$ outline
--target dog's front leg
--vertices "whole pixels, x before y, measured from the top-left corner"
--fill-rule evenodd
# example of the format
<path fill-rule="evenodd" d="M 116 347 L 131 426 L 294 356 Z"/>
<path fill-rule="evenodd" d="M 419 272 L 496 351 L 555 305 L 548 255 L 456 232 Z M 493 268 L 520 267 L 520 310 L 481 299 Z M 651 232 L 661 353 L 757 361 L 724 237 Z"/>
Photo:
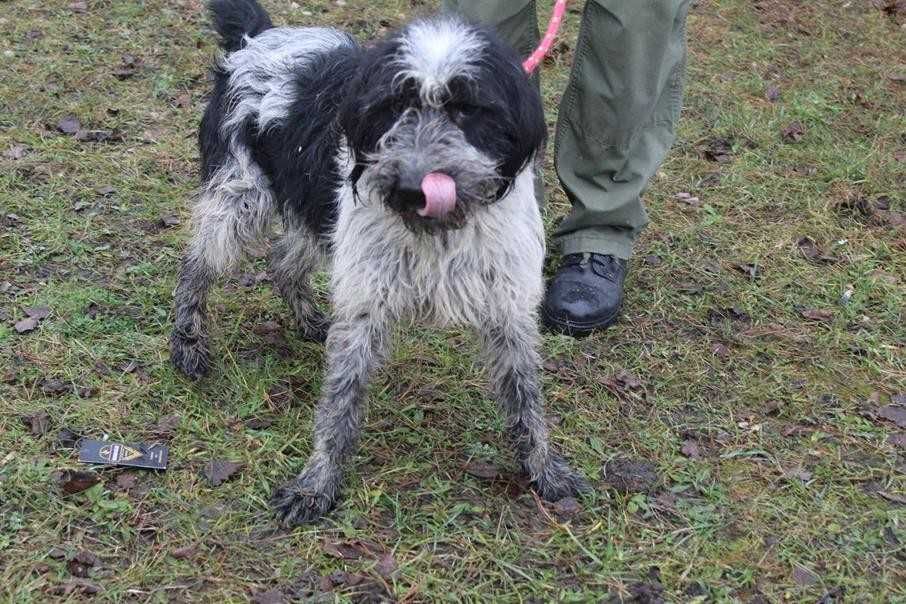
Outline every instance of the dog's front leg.
<path fill-rule="evenodd" d="M 537 351 L 539 338 L 536 321 L 530 316 L 499 316 L 479 328 L 490 379 L 500 407 L 506 418 L 506 430 L 516 450 L 517 460 L 540 496 L 546 500 L 555 501 L 587 489 L 588 485 L 582 476 L 571 469 L 565 460 L 557 454 L 550 443 L 544 415 L 543 398 L 540 381 L 540 361 Z"/>
<path fill-rule="evenodd" d="M 384 359 L 388 346 L 389 332 L 387 321 L 365 314 L 349 320 L 338 320 L 330 328 L 327 340 L 328 367 L 321 399 L 315 411 L 313 440 L 314 448 L 301 474 L 278 489 L 274 494 L 272 504 L 281 522 L 289 526 L 313 522 L 329 511 L 338 499 L 342 479 L 343 463 L 355 450 L 363 417 L 367 385 L 371 375 Z"/>

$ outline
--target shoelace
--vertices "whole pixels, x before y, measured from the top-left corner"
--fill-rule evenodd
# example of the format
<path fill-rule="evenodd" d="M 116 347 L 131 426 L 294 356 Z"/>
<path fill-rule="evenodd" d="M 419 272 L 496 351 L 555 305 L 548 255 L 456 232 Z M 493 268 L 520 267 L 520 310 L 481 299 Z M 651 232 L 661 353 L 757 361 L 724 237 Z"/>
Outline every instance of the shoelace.
<path fill-rule="evenodd" d="M 564 257 L 561 266 L 562 269 L 570 268 L 574 267 L 581 271 L 588 265 L 595 274 L 612 282 L 616 282 L 618 272 L 619 262 L 614 256 L 592 253 L 581 253 L 577 254 L 571 254 Z"/>

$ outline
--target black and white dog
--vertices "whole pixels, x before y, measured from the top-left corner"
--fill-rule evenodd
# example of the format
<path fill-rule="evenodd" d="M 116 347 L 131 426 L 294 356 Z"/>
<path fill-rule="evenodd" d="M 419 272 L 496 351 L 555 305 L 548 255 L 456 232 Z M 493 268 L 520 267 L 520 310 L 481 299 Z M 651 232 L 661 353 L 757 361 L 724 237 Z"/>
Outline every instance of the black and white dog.
<path fill-rule="evenodd" d="M 246 252 L 266 246 L 275 217 L 282 219 L 281 233 L 271 247 L 272 278 L 306 337 L 327 340 L 328 369 L 315 418 L 313 451 L 302 474 L 277 490 L 272 502 L 284 524 L 311 522 L 326 513 L 338 499 L 344 462 L 354 450 L 362 421 L 367 382 L 388 352 L 394 324 L 412 319 L 437 325 L 466 324 L 478 331 L 494 387 L 521 465 L 542 497 L 552 501 L 576 493 L 586 485 L 549 444 L 540 385 L 536 310 L 543 292 L 544 233 L 533 185 L 533 161 L 546 136 L 540 95 L 522 70 L 518 56 L 491 31 L 449 15 L 415 21 L 377 45 L 362 48 L 347 34 L 328 28 L 275 27 L 256 0 L 212 0 L 210 8 L 225 54 L 214 70 L 215 89 L 200 126 L 203 189 L 194 211 L 194 234 L 185 257 L 175 294 L 175 324 L 171 341 L 172 362 L 189 377 L 199 378 L 210 369 L 205 301 L 214 279 L 236 265 Z M 331 259 L 332 324 L 316 309 L 309 280 L 321 257 Z"/>

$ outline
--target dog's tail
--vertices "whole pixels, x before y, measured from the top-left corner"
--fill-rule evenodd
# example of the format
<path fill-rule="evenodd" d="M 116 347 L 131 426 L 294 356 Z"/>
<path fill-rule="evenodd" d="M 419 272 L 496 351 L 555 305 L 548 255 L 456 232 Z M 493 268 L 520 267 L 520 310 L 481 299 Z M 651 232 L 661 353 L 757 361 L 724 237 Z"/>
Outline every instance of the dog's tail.
<path fill-rule="evenodd" d="M 274 26 L 267 13 L 257 0 L 208 0 L 208 9 L 214 27 L 220 37 L 220 45 L 227 52 L 234 52 L 242 47 L 246 36 L 253 37 Z"/>

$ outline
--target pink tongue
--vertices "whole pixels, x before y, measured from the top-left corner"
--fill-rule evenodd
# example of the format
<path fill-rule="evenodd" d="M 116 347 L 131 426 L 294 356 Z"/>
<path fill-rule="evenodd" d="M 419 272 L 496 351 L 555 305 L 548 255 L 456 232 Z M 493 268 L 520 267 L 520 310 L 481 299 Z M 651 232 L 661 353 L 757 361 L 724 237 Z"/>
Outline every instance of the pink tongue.
<path fill-rule="evenodd" d="M 426 202 L 424 207 L 416 211 L 420 217 L 442 218 L 452 211 L 456 203 L 456 182 L 448 175 L 436 171 L 428 174 L 422 180 L 421 187 Z"/>

